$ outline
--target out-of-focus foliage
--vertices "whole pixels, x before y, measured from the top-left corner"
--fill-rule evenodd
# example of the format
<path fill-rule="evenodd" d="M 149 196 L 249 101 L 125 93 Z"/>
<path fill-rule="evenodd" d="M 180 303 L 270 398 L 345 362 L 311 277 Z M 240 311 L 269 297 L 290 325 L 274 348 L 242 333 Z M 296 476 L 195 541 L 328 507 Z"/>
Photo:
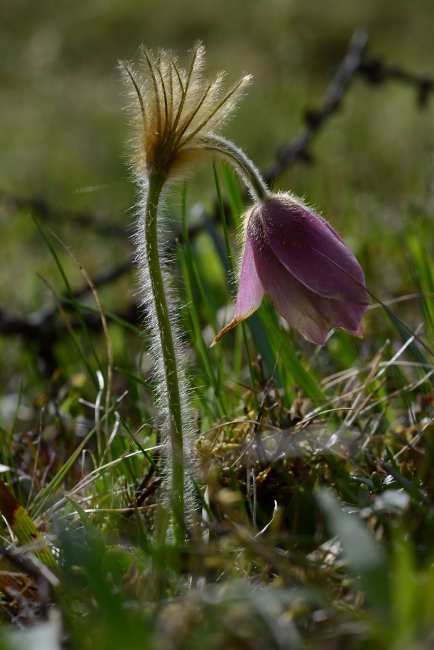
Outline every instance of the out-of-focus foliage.
<path fill-rule="evenodd" d="M 202 513 L 193 519 L 189 542 L 180 550 L 167 542 L 167 518 L 159 506 L 160 466 L 147 339 L 139 335 L 133 273 L 125 273 L 97 290 L 107 316 L 114 365 L 110 397 L 107 401 L 108 341 L 101 333 L 100 315 L 91 293 L 73 294 L 87 283 L 75 262 L 47 229 L 55 231 L 93 278 L 131 258 L 131 231 L 135 193 L 124 156 L 128 130 L 117 60 L 133 58 L 139 44 L 176 49 L 181 59 L 197 38 L 205 41 L 210 69 L 226 69 L 233 80 L 243 72 L 253 73 L 254 83 L 226 133 L 265 169 L 281 145 L 301 131 L 305 108 L 317 108 L 356 28 L 370 29 L 368 55 L 434 77 L 433 4 L 427 0 L 414 3 L 280 0 L 202 2 L 165 0 L 3 1 L 0 25 L 0 316 L 38 319 L 43 308 L 58 313 L 44 339 L 0 337 L 0 473 L 25 519 L 30 538 L 19 537 L 7 515 L 0 534 L 13 555 L 3 558 L 5 575 L 20 574 L 0 602 L 4 618 L 19 626 L 39 622 L 32 635 L 11 636 L 14 647 L 40 637 L 45 647 L 58 647 L 60 638 L 72 648 L 262 649 L 299 647 L 402 649 L 429 647 L 434 586 L 432 567 L 434 486 L 432 476 L 434 310 L 433 221 L 434 201 L 432 103 L 418 110 L 415 89 L 391 81 L 375 88 L 355 78 L 340 109 L 321 129 L 311 146 L 312 164 L 296 163 L 277 179 L 276 187 L 294 191 L 328 217 L 365 268 L 368 289 L 389 303 L 399 319 L 375 305 L 366 316 L 363 341 L 338 332 L 319 350 L 285 327 L 267 300 L 248 323 L 212 349 L 208 348 L 230 305 L 229 270 L 239 254 L 236 231 L 245 201 L 228 170 L 205 168 L 167 202 L 171 225 L 179 240 L 173 243 L 174 281 L 179 292 L 198 436 L 197 445 Z M 24 543 L 24 558 L 41 557 L 40 537 L 53 549 L 55 561 L 44 569 L 21 565 L 12 552 Z M 216 206 L 216 181 L 230 207 L 227 224 L 213 218 Z M 425 345 L 407 331 L 399 318 L 408 324 Z"/>

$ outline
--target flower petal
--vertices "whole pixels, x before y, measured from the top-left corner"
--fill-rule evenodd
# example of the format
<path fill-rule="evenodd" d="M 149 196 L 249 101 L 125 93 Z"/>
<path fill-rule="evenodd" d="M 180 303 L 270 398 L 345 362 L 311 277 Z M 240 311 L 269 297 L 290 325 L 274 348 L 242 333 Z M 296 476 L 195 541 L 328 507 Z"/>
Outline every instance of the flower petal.
<path fill-rule="evenodd" d="M 352 335 L 361 337 L 362 333 L 362 320 L 369 306 L 335 300 L 331 299 L 331 310 L 330 319 L 333 326 L 345 329 Z"/>
<path fill-rule="evenodd" d="M 248 228 L 247 230 L 245 246 L 240 277 L 236 306 L 235 313 L 235 318 L 245 318 L 259 307 L 263 298 L 264 290 L 258 276 L 255 263 L 252 239 Z"/>
<path fill-rule="evenodd" d="M 330 300 L 317 295 L 296 279 L 277 258 L 268 243 L 263 225 L 250 222 L 249 225 L 252 229 L 251 238 L 256 268 L 261 284 L 278 311 L 288 322 L 291 326 L 300 331 L 305 338 L 314 343 L 324 345 L 331 325 L 330 319 L 325 315 L 331 311 Z"/>
<path fill-rule="evenodd" d="M 264 290 L 258 276 L 255 264 L 251 237 L 249 233 L 249 229 L 247 229 L 246 240 L 242 264 L 236 305 L 234 317 L 231 322 L 222 329 L 216 336 L 212 344 L 213 346 L 226 333 L 257 310 L 261 303 L 264 295 Z"/>
<path fill-rule="evenodd" d="M 260 214 L 256 213 L 256 219 L 260 217 L 263 221 L 270 246 L 281 263 L 301 282 L 314 292 L 322 296 L 351 302 L 355 304 L 365 305 L 369 304 L 369 297 L 364 288 L 365 280 L 361 267 L 354 256 L 330 225 L 324 219 L 295 202 L 290 196 L 277 195 L 262 204 Z"/>

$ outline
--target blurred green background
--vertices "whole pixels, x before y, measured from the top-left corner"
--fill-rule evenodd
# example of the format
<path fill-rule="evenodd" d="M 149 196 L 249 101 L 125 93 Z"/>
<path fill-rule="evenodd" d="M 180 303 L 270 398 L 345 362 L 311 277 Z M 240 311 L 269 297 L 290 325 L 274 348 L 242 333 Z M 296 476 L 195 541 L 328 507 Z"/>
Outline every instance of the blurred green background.
<path fill-rule="evenodd" d="M 204 1 L 144 0 L 2 0 L 0 28 L 0 306 L 12 315 L 24 315 L 53 300 L 39 273 L 59 290 L 62 284 L 52 259 L 25 206 L 17 211 L 12 199 L 41 199 L 50 207 L 49 225 L 72 249 L 91 275 L 122 262 L 133 254 L 128 237 L 133 221 L 134 187 L 130 180 L 125 145 L 128 135 L 125 92 L 116 66 L 119 59 L 133 60 L 139 45 L 175 49 L 183 62 L 196 38 L 206 43 L 209 71 L 224 69 L 232 81 L 245 71 L 253 75 L 253 85 L 225 132 L 261 167 L 267 167 L 283 143 L 299 133 L 306 108 L 318 108 L 334 68 L 342 60 L 353 32 L 362 26 L 370 30 L 368 53 L 417 73 L 434 74 L 434 4 L 429 0 L 410 2 L 386 0 L 351 1 L 347 0 L 235 0 Z M 314 165 L 295 164 L 278 179 L 276 187 L 294 191 L 320 210 L 340 232 L 365 265 L 370 288 L 387 299 L 405 291 L 410 275 L 403 267 L 400 246 L 388 249 L 387 240 L 404 234 L 407 221 L 417 214 L 428 233 L 433 204 L 433 106 L 418 111 L 415 90 L 394 82 L 373 88 L 357 78 L 345 99 L 343 109 L 327 123 L 313 144 Z M 0 378 L 3 387 L 26 370 L 18 339 L 0 340 L 2 363 Z M 211 165 L 188 184 L 189 204 L 200 201 L 209 206 L 216 200 Z M 94 215 L 125 230 L 125 237 L 102 236 L 74 224 L 69 217 L 72 212 Z M 133 299 L 132 278 L 123 277 L 108 291 L 101 291 L 106 307 L 119 310 Z M 72 287 L 83 286 L 84 280 L 66 255 L 61 253 Z"/>

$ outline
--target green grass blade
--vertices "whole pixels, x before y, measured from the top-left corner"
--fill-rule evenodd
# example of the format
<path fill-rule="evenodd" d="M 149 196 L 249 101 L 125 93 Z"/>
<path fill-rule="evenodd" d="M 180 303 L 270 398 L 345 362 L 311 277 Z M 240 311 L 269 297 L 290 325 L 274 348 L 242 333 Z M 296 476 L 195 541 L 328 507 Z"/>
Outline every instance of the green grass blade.
<path fill-rule="evenodd" d="M 221 165 L 222 174 L 230 207 L 236 230 L 241 231 L 243 224 L 241 218 L 245 210 L 245 204 L 236 173 L 233 170 L 230 166 L 225 163 Z"/>
<path fill-rule="evenodd" d="M 78 305 L 71 287 L 68 281 L 59 258 L 55 250 L 37 219 L 32 216 L 32 219 L 44 240 L 57 266 L 65 286 L 67 293 L 69 294 L 77 316 L 92 354 L 101 373 L 103 374 L 103 369 L 97 354 L 91 337 Z M 86 368 L 96 389 L 99 390 L 98 382 L 88 360 L 88 356 L 83 349 L 77 337 L 74 337 L 74 342 Z"/>
<path fill-rule="evenodd" d="M 198 314 L 191 284 L 190 271 L 187 257 L 178 244 L 178 252 L 182 270 L 190 315 L 192 321 L 195 338 L 199 353 L 201 359 L 205 370 L 207 379 L 214 391 L 220 415 L 227 417 L 225 408 L 222 400 L 222 396 L 212 368 L 207 348 L 204 343 Z"/>
<path fill-rule="evenodd" d="M 120 423 L 121 423 L 125 430 L 129 435 L 134 443 L 136 444 L 139 449 L 156 472 L 160 475 L 161 471 L 157 464 L 154 461 L 152 457 L 144 448 L 137 439 L 137 438 L 130 429 L 124 420 L 119 416 Z"/>
<path fill-rule="evenodd" d="M 262 306 L 258 311 L 259 316 L 267 333 L 267 337 L 276 353 L 280 350 L 280 361 L 279 366 L 280 372 L 283 376 L 288 374 L 297 385 L 309 398 L 316 400 L 324 400 L 325 396 L 318 384 L 312 376 L 304 367 L 297 356 L 294 349 L 293 343 L 290 341 L 289 336 L 278 324 L 274 308 L 271 304 L 264 301 Z"/>
<path fill-rule="evenodd" d="M 47 502 L 54 494 L 61 484 L 67 474 L 70 470 L 81 453 L 88 443 L 97 432 L 97 427 L 94 427 L 83 440 L 67 461 L 51 480 L 49 484 L 37 495 L 30 509 L 35 518 L 38 516 Z M 123 398 L 123 394 L 111 407 L 107 412 L 103 414 L 100 420 L 100 425 L 104 422 L 106 418 L 114 412 Z"/>
<path fill-rule="evenodd" d="M 104 313 L 107 318 L 127 329 L 131 330 L 134 334 L 141 334 L 140 328 L 133 324 L 120 317 L 116 314 L 112 312 L 104 310 Z M 78 308 L 82 311 L 86 311 L 100 315 L 100 311 L 97 307 L 93 307 L 84 303 L 74 300 L 63 297 L 59 299 L 60 304 L 70 305 Z"/>

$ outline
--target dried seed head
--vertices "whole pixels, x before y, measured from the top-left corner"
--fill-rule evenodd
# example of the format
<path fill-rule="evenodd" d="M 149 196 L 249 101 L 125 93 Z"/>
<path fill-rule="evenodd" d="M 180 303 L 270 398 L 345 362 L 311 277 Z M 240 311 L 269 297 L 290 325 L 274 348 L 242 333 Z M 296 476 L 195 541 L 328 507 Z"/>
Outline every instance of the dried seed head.
<path fill-rule="evenodd" d="M 138 135 L 134 144 L 133 167 L 140 180 L 156 173 L 167 179 L 180 179 L 188 169 L 206 150 L 203 138 L 218 133 L 228 117 L 233 111 L 244 89 L 250 80 L 250 76 L 244 76 L 228 90 L 224 83 L 225 72 L 220 72 L 209 80 L 203 75 L 205 50 L 201 43 L 197 43 L 192 52 L 189 67 L 185 70 L 180 67 L 172 52 L 162 50 L 155 54 L 141 47 L 138 71 L 130 64 L 123 63 L 122 67 L 128 83 L 132 86 L 134 121 Z"/>

